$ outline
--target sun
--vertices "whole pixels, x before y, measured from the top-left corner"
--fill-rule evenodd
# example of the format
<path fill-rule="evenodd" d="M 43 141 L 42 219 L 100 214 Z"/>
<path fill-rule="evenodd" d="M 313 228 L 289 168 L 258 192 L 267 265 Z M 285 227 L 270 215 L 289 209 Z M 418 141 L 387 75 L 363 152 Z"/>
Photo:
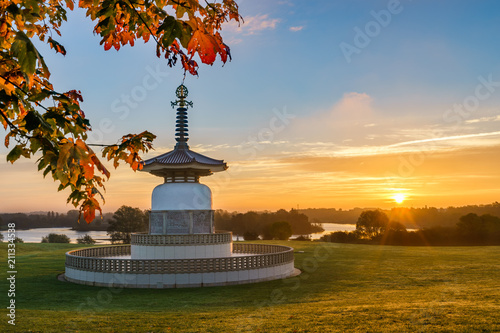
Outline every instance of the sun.
<path fill-rule="evenodd" d="M 397 204 L 401 204 L 406 198 L 405 194 L 401 193 L 398 193 L 394 195 L 393 198 Z"/>

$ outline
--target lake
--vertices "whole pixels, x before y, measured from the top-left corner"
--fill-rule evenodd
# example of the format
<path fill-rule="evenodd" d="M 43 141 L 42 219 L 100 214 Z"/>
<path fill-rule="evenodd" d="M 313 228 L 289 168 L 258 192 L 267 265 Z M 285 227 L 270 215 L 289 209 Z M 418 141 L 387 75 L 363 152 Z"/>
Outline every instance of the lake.
<path fill-rule="evenodd" d="M 343 224 L 327 223 L 323 223 L 322 226 L 325 230 L 321 233 L 312 234 L 312 239 L 319 239 L 324 235 L 329 234 L 333 232 L 340 231 L 352 231 L 356 230 L 356 226 L 351 224 Z"/>
<path fill-rule="evenodd" d="M 110 244 L 109 236 L 108 236 L 106 231 L 77 231 L 66 228 L 39 228 L 24 230 L 16 230 L 16 237 L 21 238 L 24 242 L 31 243 L 40 243 L 43 237 L 51 233 L 64 234 L 70 238 L 72 243 L 77 243 L 77 238 L 84 236 L 87 234 L 91 236 L 95 240 L 97 244 Z M 3 230 L 2 232 L 5 241 L 7 237 L 7 233 Z"/>
<path fill-rule="evenodd" d="M 19 230 L 16 231 L 16 236 L 24 240 L 24 242 L 31 243 L 40 243 L 43 237 L 51 233 L 64 234 L 70 238 L 72 243 L 76 243 L 78 238 L 89 234 L 93 239 L 97 241 L 96 244 L 109 244 L 111 243 L 106 231 L 77 231 L 66 228 L 35 228 L 37 229 Z M 344 224 L 324 223 L 322 227 L 326 230 L 321 233 L 312 234 L 312 239 L 318 239 L 327 234 L 337 231 L 351 231 L 355 230 L 355 225 Z M 5 241 L 7 237 L 7 231 L 2 231 Z M 234 236 L 232 240 L 236 241 L 238 237 Z M 296 237 L 294 234 L 293 238 Z"/>

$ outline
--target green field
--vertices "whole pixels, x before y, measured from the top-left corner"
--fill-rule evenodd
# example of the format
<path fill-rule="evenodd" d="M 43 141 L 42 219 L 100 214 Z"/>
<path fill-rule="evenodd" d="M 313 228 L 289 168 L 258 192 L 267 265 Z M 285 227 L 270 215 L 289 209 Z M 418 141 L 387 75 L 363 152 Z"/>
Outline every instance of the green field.
<path fill-rule="evenodd" d="M 247 285 L 190 289 L 114 289 L 84 286 L 58 281 L 55 276 L 64 271 L 64 252 L 82 245 L 58 244 L 16 244 L 16 327 L 9 326 L 5 314 L 8 303 L 6 278 L 0 279 L 3 296 L 0 331 L 35 332 L 304 332 L 500 332 L 500 247 L 400 247 L 298 242 L 272 242 L 293 246 L 296 250 L 296 266 L 304 271 L 296 278 Z M 7 247 L 4 242 L 0 247 L 4 277 L 7 270 Z"/>

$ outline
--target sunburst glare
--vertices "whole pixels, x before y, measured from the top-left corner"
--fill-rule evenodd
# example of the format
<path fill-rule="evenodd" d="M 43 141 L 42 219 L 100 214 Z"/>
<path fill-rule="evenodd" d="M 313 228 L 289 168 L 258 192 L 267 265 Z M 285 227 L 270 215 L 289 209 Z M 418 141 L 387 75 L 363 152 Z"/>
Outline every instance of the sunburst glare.
<path fill-rule="evenodd" d="M 398 204 L 400 204 L 406 199 L 406 195 L 402 193 L 398 193 L 393 196 L 394 201 Z"/>

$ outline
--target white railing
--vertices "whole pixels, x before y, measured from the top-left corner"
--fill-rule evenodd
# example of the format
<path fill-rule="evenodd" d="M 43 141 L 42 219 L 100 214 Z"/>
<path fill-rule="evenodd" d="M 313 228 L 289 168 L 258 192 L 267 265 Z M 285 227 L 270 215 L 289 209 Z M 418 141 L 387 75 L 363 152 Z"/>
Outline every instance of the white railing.
<path fill-rule="evenodd" d="M 131 234 L 131 245 L 149 245 L 154 246 L 163 245 L 161 246 L 170 245 L 201 245 L 224 244 L 230 243 L 232 240 L 232 232 L 219 232 L 211 234 L 189 234 L 167 235 L 145 234 Z"/>
<path fill-rule="evenodd" d="M 105 257 L 130 255 L 130 245 L 113 246 L 89 248 L 70 251 L 66 253 L 66 267 L 81 270 L 108 273 L 176 274 L 189 273 L 223 272 L 230 271 L 247 270 L 271 267 L 289 263 L 294 261 L 293 249 L 289 247 L 276 245 L 256 244 L 233 244 L 233 253 L 244 254 L 250 254 L 247 256 L 242 256 L 215 258 L 191 259 L 113 259 Z"/>

